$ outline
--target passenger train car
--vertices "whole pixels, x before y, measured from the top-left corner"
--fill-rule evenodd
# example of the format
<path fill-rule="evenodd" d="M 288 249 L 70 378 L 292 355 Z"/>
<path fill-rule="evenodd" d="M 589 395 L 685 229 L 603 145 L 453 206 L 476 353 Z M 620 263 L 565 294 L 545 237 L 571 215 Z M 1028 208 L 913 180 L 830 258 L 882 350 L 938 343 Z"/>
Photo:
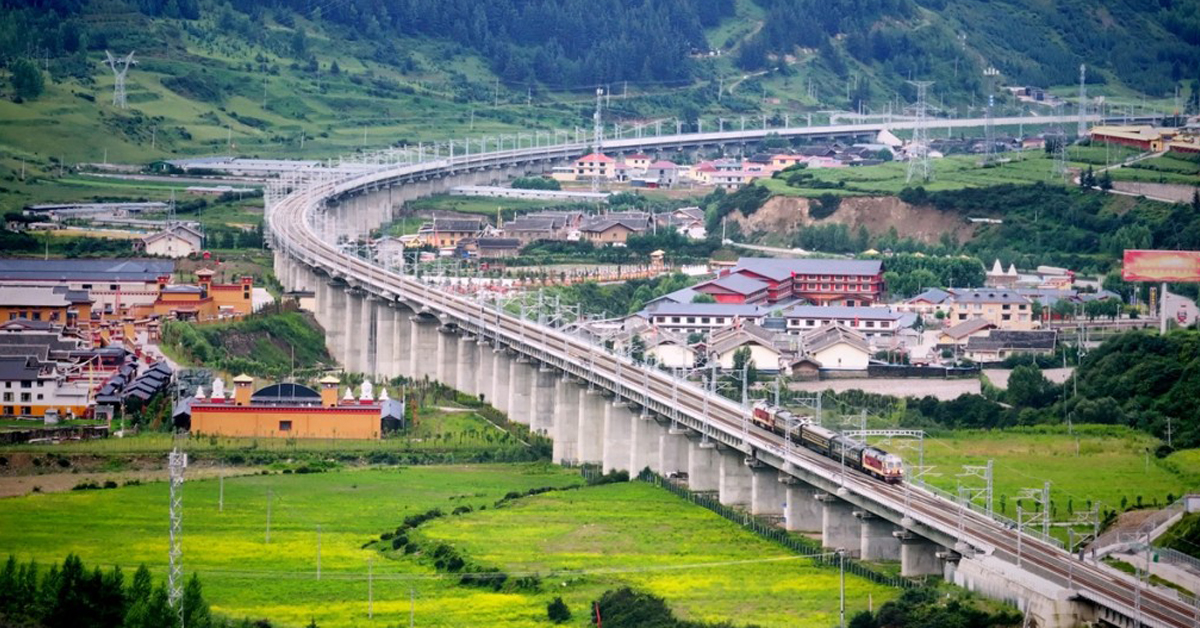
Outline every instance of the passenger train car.
<path fill-rule="evenodd" d="M 751 421 L 757 426 L 783 436 L 796 444 L 804 446 L 824 456 L 840 461 L 844 460 L 846 465 L 889 483 L 897 483 L 903 481 L 903 466 L 900 458 L 883 450 L 849 438 L 816 424 L 811 417 L 798 415 L 761 400 L 753 406 Z"/>

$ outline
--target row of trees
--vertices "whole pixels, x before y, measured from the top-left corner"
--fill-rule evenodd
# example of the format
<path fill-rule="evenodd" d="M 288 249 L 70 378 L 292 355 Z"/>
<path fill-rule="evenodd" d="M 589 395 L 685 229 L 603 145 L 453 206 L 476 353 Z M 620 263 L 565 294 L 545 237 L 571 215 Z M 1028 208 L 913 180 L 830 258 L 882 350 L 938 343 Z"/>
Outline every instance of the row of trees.
<path fill-rule="evenodd" d="M 99 567 L 88 570 L 78 556 L 71 554 L 60 564 L 53 564 L 44 570 L 34 561 L 21 564 L 11 554 L 0 573 L 0 626 L 41 626 L 45 628 L 171 628 L 179 626 L 180 613 L 169 605 L 165 586 L 162 582 L 156 586 L 148 569 L 142 564 L 127 584 L 120 566 L 104 572 Z M 183 622 L 189 628 L 211 628 L 235 625 L 249 626 L 248 622 L 234 624 L 213 617 L 203 595 L 200 580 L 194 573 L 186 584 L 181 602 Z"/>

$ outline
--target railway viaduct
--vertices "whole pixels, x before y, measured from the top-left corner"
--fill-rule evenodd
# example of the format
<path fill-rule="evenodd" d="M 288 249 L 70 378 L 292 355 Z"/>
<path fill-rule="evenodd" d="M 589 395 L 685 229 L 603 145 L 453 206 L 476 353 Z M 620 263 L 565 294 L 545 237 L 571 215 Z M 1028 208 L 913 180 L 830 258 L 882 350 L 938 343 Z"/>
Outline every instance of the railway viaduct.
<path fill-rule="evenodd" d="M 657 370 L 638 365 L 559 330 L 527 321 L 384 269 L 339 250 L 337 237 L 362 235 L 390 220 L 404 202 L 459 186 L 487 184 L 545 170 L 583 154 L 587 146 L 570 144 L 487 153 L 379 169 L 368 174 L 307 183 L 268 200 L 267 217 L 278 277 L 286 288 L 316 292 L 317 318 L 326 329 L 328 349 L 347 369 L 379 377 L 427 377 L 485 399 L 512 419 L 552 438 L 555 461 L 600 464 L 605 471 L 650 469 L 664 475 L 685 473 L 690 490 L 714 493 L 723 504 L 743 507 L 753 514 L 774 517 L 789 530 L 819 533 L 823 544 L 869 560 L 898 560 L 904 576 L 940 575 L 967 588 L 1016 604 L 1039 627 L 1062 627 L 1082 625 L 1200 627 L 1196 601 L 1167 590 L 1145 586 L 1107 566 L 1083 561 L 1063 550 L 1058 543 L 910 485 L 894 486 L 875 481 L 748 424 L 749 409 Z M 605 150 L 683 148 L 762 139 L 750 131 L 606 141 Z M 779 135 L 841 136 L 874 133 L 877 125 L 846 125 L 838 127 L 808 127 Z M 983 122 L 959 120 L 960 126 L 978 126 Z"/>

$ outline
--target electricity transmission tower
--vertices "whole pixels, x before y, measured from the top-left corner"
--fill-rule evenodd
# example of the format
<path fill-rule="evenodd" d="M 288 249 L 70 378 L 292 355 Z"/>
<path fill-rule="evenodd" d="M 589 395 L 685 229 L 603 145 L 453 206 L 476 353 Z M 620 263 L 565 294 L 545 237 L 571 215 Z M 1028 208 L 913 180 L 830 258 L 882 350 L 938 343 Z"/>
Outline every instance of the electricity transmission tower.
<path fill-rule="evenodd" d="M 107 63 L 114 75 L 114 88 L 113 105 L 122 109 L 126 108 L 126 91 L 125 82 L 127 73 L 131 65 L 135 65 L 138 63 L 133 59 L 134 53 L 132 51 L 124 58 L 118 59 L 106 50 Z"/>
<path fill-rule="evenodd" d="M 999 71 L 995 68 L 991 66 L 984 70 L 985 84 L 987 91 L 987 101 L 985 121 L 985 140 L 984 165 L 991 164 L 995 159 L 995 131 L 993 119 L 994 115 L 994 87 L 995 77 L 999 76 Z"/>
<path fill-rule="evenodd" d="M 1077 138 L 1081 139 L 1086 136 L 1087 130 L 1086 117 L 1087 113 L 1086 90 L 1086 86 L 1085 82 L 1086 76 L 1086 65 L 1081 63 L 1080 68 L 1079 102 L 1078 107 Z"/>
<path fill-rule="evenodd" d="M 930 81 L 907 81 L 917 88 L 917 102 L 914 106 L 916 117 L 907 172 L 906 182 L 911 182 L 916 176 L 926 183 L 932 179 L 932 166 L 930 161 L 927 128 L 927 119 L 928 105 L 926 101 L 927 88 L 934 83 Z"/>
<path fill-rule="evenodd" d="M 1065 132 L 1059 127 L 1053 130 L 1050 136 L 1054 142 L 1053 176 L 1055 179 L 1065 181 L 1068 175 L 1067 158 L 1067 137 Z"/>
<path fill-rule="evenodd" d="M 181 539 L 182 529 L 182 487 L 184 480 L 184 471 L 187 465 L 187 454 L 176 447 L 169 454 L 169 559 L 168 582 L 168 602 L 179 614 L 181 627 L 183 620 L 182 593 L 183 584 Z"/>
<path fill-rule="evenodd" d="M 596 93 L 596 105 L 593 119 L 594 123 L 593 154 L 598 155 L 602 155 L 603 124 L 602 121 L 602 99 L 604 95 L 604 88 L 597 88 Z M 591 191 L 594 193 L 598 192 L 599 186 L 599 164 L 592 173 L 591 184 Z"/>

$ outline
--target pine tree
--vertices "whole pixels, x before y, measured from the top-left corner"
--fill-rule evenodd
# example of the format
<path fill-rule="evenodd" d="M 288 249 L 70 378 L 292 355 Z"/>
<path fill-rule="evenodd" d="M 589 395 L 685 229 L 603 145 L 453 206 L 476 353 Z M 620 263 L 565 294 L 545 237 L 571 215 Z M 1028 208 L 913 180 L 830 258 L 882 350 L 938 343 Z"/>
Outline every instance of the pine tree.
<path fill-rule="evenodd" d="M 208 628 L 213 624 L 210 610 L 202 595 L 202 588 L 198 575 L 194 573 L 188 581 L 184 590 L 182 600 L 184 624 L 187 628 Z"/>

